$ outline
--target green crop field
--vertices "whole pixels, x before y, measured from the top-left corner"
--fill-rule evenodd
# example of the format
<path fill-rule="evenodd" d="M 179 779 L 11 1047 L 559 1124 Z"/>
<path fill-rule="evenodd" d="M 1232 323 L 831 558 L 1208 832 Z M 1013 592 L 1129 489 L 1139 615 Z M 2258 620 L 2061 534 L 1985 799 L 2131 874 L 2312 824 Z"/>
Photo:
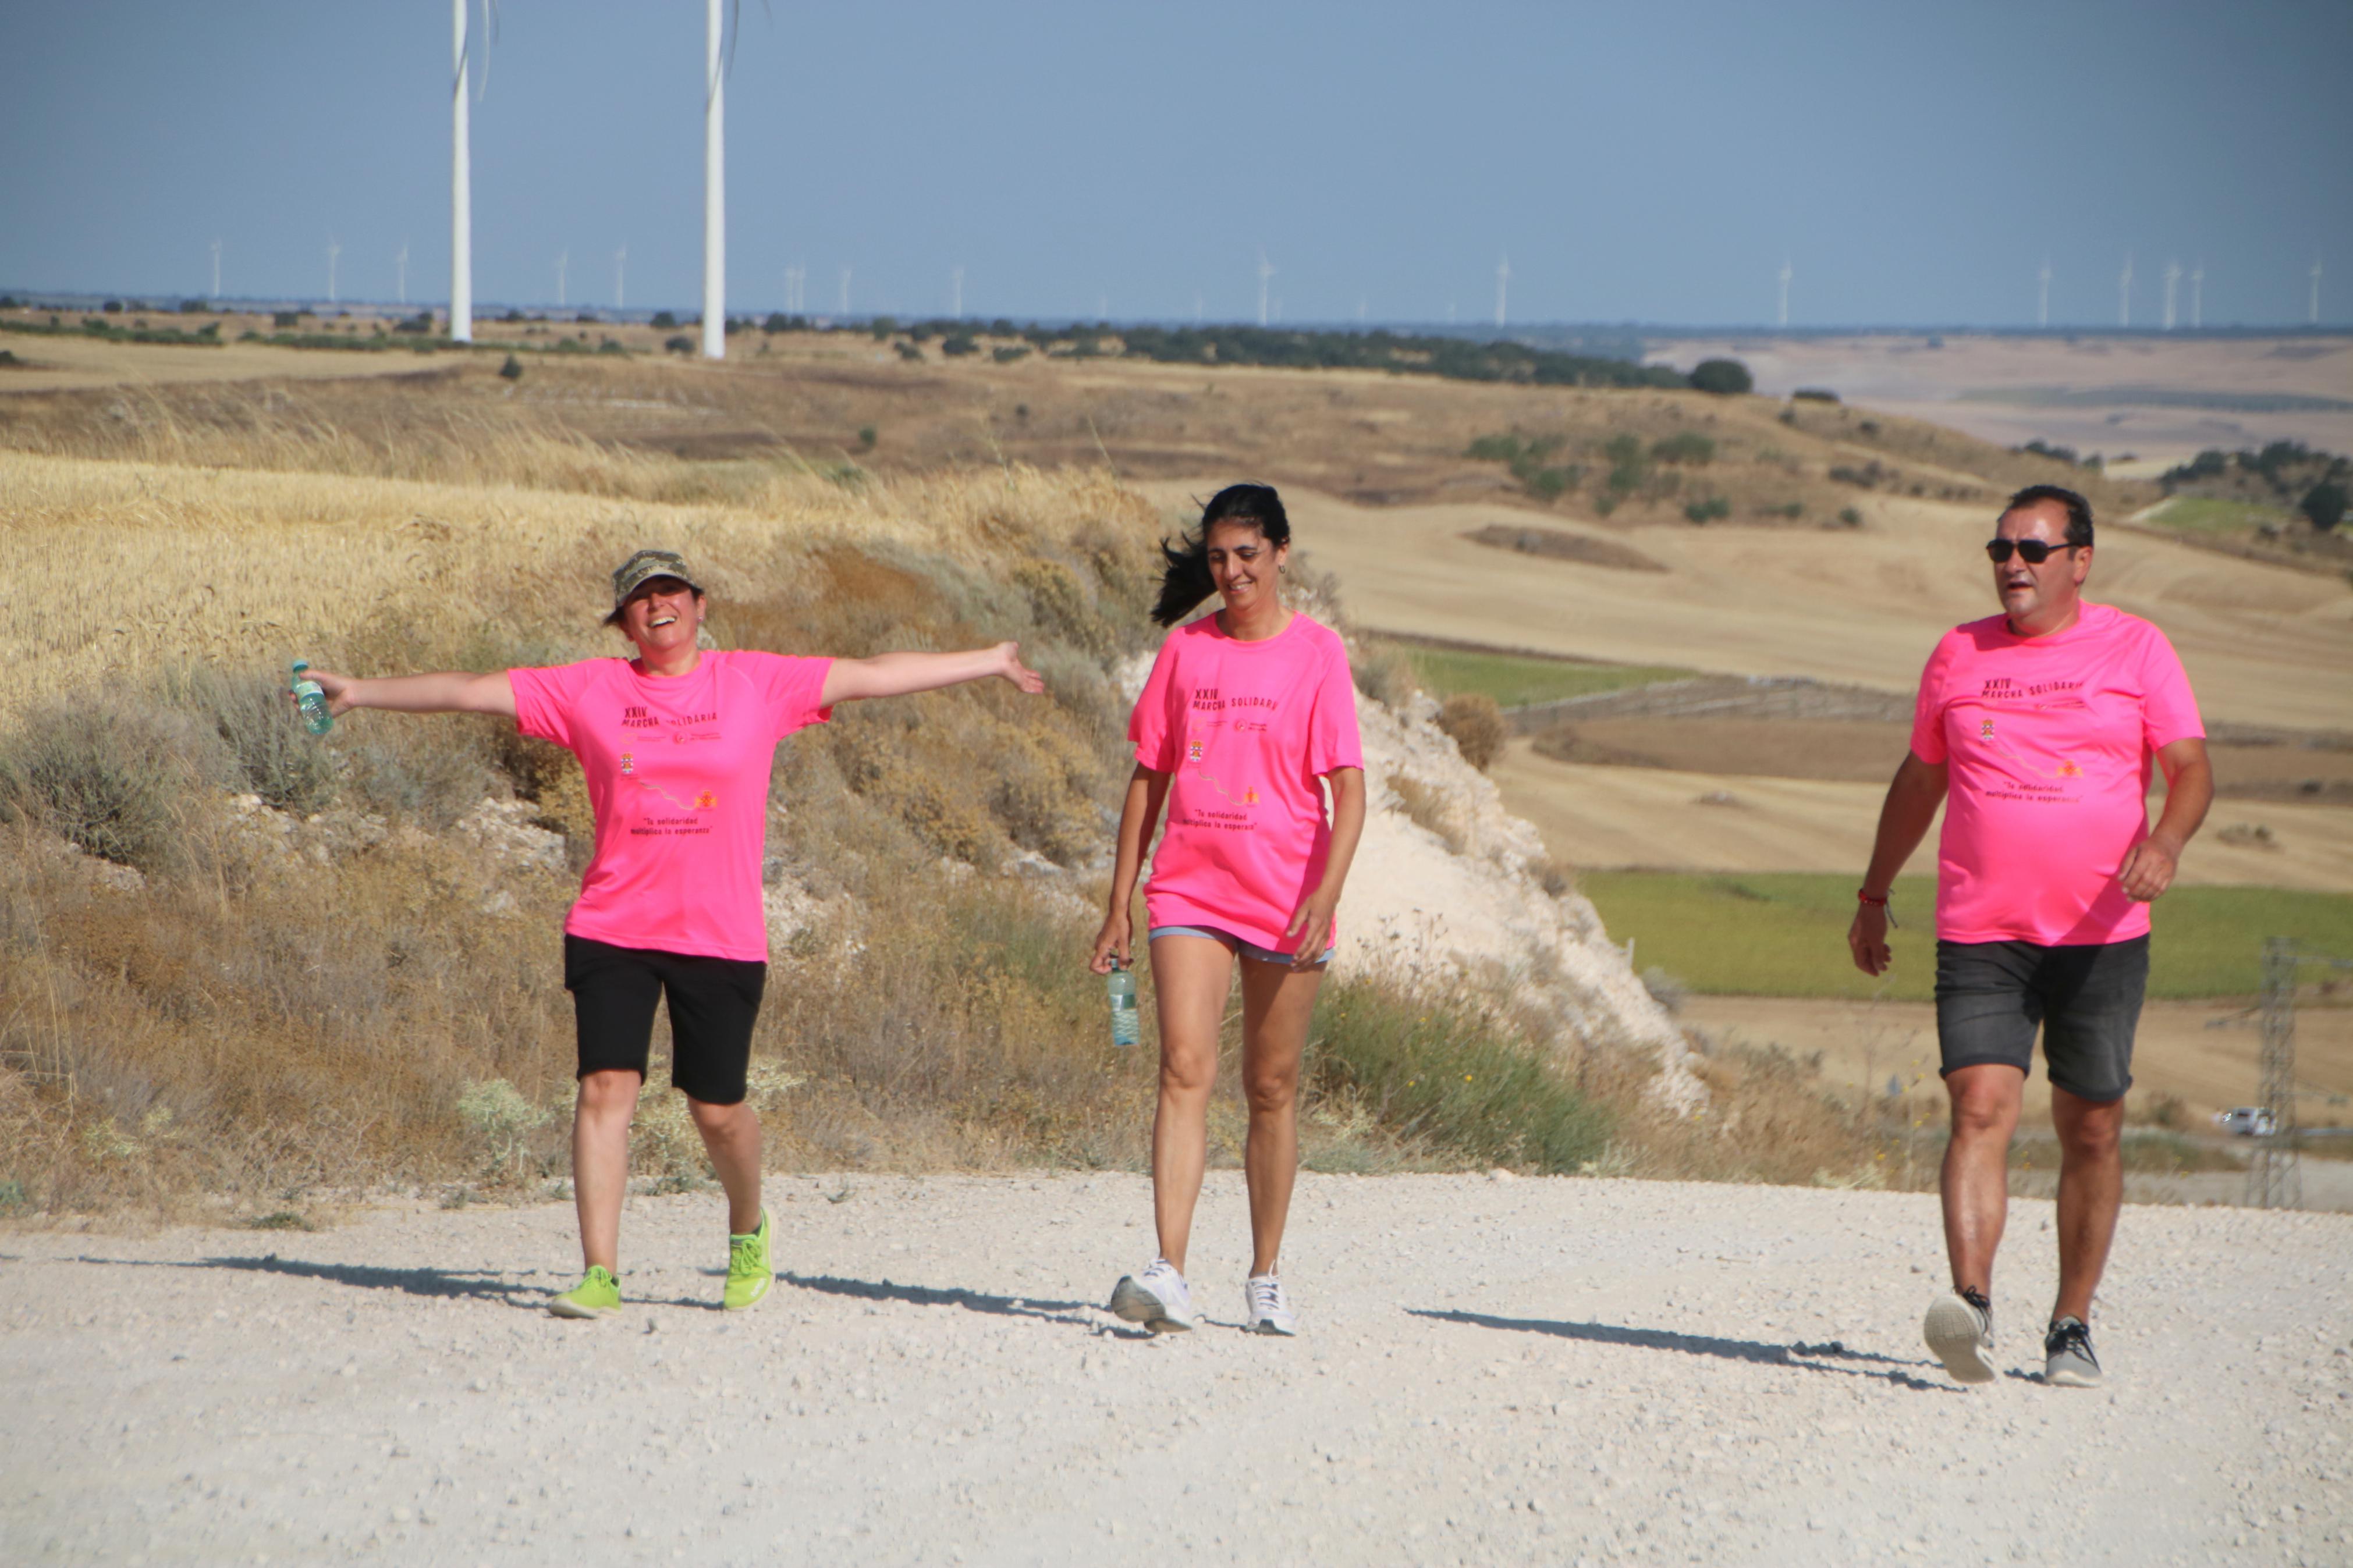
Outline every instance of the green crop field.
<path fill-rule="evenodd" d="M 1594 901 L 1613 941 L 1635 940 L 1637 969 L 1662 968 L 1697 992 L 1711 994 L 1931 1000 L 1934 973 L 1934 884 L 1926 877 L 1899 879 L 1892 900 L 1900 926 L 1891 936 L 1895 963 L 1890 973 L 1876 981 L 1854 969 L 1844 939 L 1855 908 L 1853 876 L 1813 873 L 1698 874 L 1637 872 L 1581 873 L 1578 886 Z M 2185 887 L 2165 894 L 2155 910 L 2149 995 L 2161 999 L 2246 995 L 2258 991 L 2261 946 L 2267 935 L 2293 936 L 2320 951 L 2353 956 L 2353 895 L 2245 887 Z"/>
<path fill-rule="evenodd" d="M 2294 515 L 2285 509 L 2261 503 L 2179 495 L 2160 504 L 2148 515 L 2148 522 L 2193 533 L 2234 533 L 2251 531 L 2262 524 L 2285 525 Z"/>
<path fill-rule="evenodd" d="M 1695 672 L 1679 668 L 1592 663 L 1538 656 L 1433 647 L 1399 642 L 1393 644 L 1409 661 L 1420 686 L 1440 699 L 1465 693 L 1484 694 L 1506 709 L 1688 678 Z"/>

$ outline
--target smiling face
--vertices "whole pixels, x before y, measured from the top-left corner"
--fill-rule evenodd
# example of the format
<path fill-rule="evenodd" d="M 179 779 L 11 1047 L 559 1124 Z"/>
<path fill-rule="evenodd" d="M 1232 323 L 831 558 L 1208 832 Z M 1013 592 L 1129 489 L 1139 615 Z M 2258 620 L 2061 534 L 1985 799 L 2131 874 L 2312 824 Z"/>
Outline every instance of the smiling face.
<path fill-rule="evenodd" d="M 675 577 L 657 576 L 638 585 L 620 606 L 620 627 L 649 659 L 695 643 L 703 619 L 704 598 L 698 591 Z"/>
<path fill-rule="evenodd" d="M 2041 635 L 2071 625 L 2077 612 L 2079 590 L 2091 567 L 2092 547 L 2065 547 L 2066 510 L 2059 502 L 2043 500 L 2003 513 L 1997 525 L 1995 539 L 2038 541 L 2052 547 L 2051 552 L 2040 565 L 2028 563 L 2020 552 L 1992 565 L 1994 588 L 2014 630 L 2025 636 Z"/>
<path fill-rule="evenodd" d="M 1210 524 L 1205 547 L 1211 577 L 1228 610 L 1243 614 L 1276 599 L 1277 578 L 1288 552 L 1288 545 L 1269 546 L 1258 523 L 1249 520 L 1229 520 Z"/>

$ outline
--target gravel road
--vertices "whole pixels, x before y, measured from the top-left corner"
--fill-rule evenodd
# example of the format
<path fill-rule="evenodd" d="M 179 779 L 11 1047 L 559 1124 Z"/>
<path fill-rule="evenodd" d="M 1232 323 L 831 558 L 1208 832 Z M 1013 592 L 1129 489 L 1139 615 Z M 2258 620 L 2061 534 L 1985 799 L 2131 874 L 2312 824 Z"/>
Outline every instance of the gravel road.
<path fill-rule="evenodd" d="M 423 1563 L 1098 1563 L 1122 1557 L 1250 1563 L 2353 1563 L 2353 1217 L 2169 1207 L 2128 1209 L 2096 1328 L 2110 1384 L 2093 1393 L 2042 1387 L 2038 1322 L 2052 1285 L 2049 1205 L 2017 1202 L 1997 1306 L 2002 1379 L 1964 1392 L 1926 1355 L 1916 1325 L 1942 1270 L 1932 1196 L 1570 1179 L 1303 1176 L 1286 1265 L 1306 1333 L 1289 1342 L 1237 1331 L 1247 1226 L 1239 1176 L 1217 1173 L 1206 1192 L 1192 1279 L 1208 1321 L 1192 1335 L 1145 1339 L 1099 1309 L 1116 1276 L 1149 1259 L 1148 1186 L 1135 1176 L 775 1178 L 781 1280 L 754 1313 L 718 1313 L 723 1218 L 715 1194 L 631 1200 L 625 1315 L 592 1324 L 552 1321 L 537 1304 L 573 1276 L 570 1208 L 377 1205 L 322 1234 L 183 1229 L 142 1236 L 17 1231 L 0 1240 L 0 1563 L 388 1562 Z"/>

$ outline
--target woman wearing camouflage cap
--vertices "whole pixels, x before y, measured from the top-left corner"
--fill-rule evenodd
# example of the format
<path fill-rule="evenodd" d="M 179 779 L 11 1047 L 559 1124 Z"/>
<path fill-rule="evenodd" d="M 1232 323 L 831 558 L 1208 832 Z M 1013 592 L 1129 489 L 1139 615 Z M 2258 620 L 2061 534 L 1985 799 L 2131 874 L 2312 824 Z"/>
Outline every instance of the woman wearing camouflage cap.
<path fill-rule="evenodd" d="M 774 747 L 801 727 L 828 720 L 836 702 L 912 693 L 995 677 L 1039 693 L 1043 680 L 1018 660 L 1016 643 L 957 653 L 892 653 L 858 660 L 701 648 L 707 596 L 683 558 L 669 551 L 639 550 L 614 574 L 613 625 L 636 643 L 636 658 L 600 658 L 561 667 L 358 679 L 312 670 L 336 715 L 356 708 L 500 714 L 579 757 L 596 818 L 596 848 L 565 924 L 565 985 L 575 995 L 579 1061 L 572 1163 L 586 1271 L 579 1284 L 549 1301 L 556 1316 L 590 1319 L 618 1309 L 617 1229 L 628 1170 L 628 1132 L 646 1071 L 656 1004 L 667 994 L 673 1035 L 673 1072 L 729 1200 L 731 1237 L 724 1306 L 752 1307 L 770 1288 L 769 1219 L 761 1204 L 761 1131 L 744 1094 L 750 1042 L 764 986 L 768 949 L 760 881 Z"/>

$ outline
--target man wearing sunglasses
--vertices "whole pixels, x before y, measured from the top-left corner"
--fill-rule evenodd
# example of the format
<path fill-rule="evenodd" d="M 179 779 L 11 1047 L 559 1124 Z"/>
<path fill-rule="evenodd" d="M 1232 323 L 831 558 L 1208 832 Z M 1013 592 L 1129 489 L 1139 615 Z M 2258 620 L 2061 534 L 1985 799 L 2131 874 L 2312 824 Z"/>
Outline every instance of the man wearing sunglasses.
<path fill-rule="evenodd" d="M 1929 1307 L 1923 1333 L 1949 1372 L 1965 1384 L 1992 1380 L 1991 1272 L 2006 1215 L 2008 1155 L 2040 1026 L 2062 1159 L 2056 1222 L 2061 1278 L 2044 1347 L 2047 1384 L 2096 1387 L 2101 1376 L 2086 1325 L 2118 1217 L 2123 1183 L 2118 1147 L 2133 1040 L 2147 980 L 2149 904 L 2165 891 L 2213 795 L 2200 717 L 2181 664 L 2165 636 L 2147 621 L 2079 596 L 2094 557 L 2091 508 L 2073 490 L 2037 484 L 2011 497 L 1987 547 L 2002 615 L 1960 626 L 1941 638 L 1921 677 L 1911 747 L 1888 792 L 1848 941 L 1857 966 L 1875 976 L 1888 968 L 1889 888 L 1942 805 L 1946 812 L 1938 855 L 1936 1004 L 1942 1072 L 1951 1104 L 1951 1136 L 1939 1179 L 1953 1290 Z M 2152 831 L 2145 806 L 2153 760 L 2168 781 L 2163 813 Z"/>

